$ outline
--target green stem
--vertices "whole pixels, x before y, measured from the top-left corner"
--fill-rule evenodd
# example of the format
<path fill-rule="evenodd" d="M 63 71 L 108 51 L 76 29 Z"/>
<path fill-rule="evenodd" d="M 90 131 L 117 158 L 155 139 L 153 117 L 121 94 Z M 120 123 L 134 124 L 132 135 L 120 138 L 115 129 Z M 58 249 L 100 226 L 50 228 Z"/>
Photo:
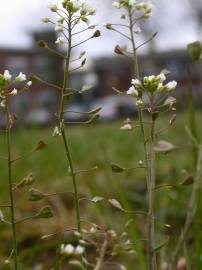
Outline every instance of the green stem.
<path fill-rule="evenodd" d="M 154 249 L 155 243 L 155 219 L 154 214 L 155 194 L 155 182 L 156 177 L 155 172 L 155 160 L 156 160 L 154 148 L 154 142 L 155 126 L 155 122 L 156 121 L 152 120 L 151 129 L 151 137 L 149 159 L 150 160 L 149 165 L 149 175 L 148 196 L 148 202 L 149 206 L 148 213 L 148 218 L 147 222 L 148 228 L 148 244 L 147 248 L 148 254 L 148 266 L 149 270 L 155 270 L 156 268 L 156 254 Z"/>
<path fill-rule="evenodd" d="M 156 255 L 153 248 L 154 246 L 154 201 L 155 179 L 155 153 L 153 149 L 154 149 L 154 121 L 152 121 L 151 136 L 150 152 L 148 156 L 147 143 L 146 134 L 145 130 L 143 113 L 141 108 L 139 106 L 138 108 L 138 114 L 141 131 L 143 137 L 144 143 L 144 153 L 146 165 L 146 177 L 147 181 L 148 199 L 148 205 L 147 228 L 147 247 L 148 269 L 151 270 L 155 270 L 156 268 Z M 129 11 L 129 21 L 130 25 L 129 26 L 131 38 L 132 47 L 133 51 L 133 66 L 135 78 L 139 79 L 140 78 L 138 61 L 137 54 L 137 50 L 136 48 L 133 27 L 134 26 L 132 12 L 130 8 Z M 147 161 L 150 160 L 150 162 Z"/>
<path fill-rule="evenodd" d="M 10 119 L 10 115 L 8 105 L 8 100 L 7 98 L 6 105 L 6 119 L 7 131 L 6 135 L 7 143 L 8 161 L 8 177 L 9 191 L 10 201 L 11 217 L 12 235 L 13 247 L 14 265 L 14 270 L 17 270 L 18 268 L 18 264 L 17 245 L 16 229 L 15 218 L 15 213 L 14 202 L 12 186 L 12 169 L 11 150 L 11 134 Z"/>
<path fill-rule="evenodd" d="M 79 203 L 78 193 L 76 180 L 76 176 L 74 168 L 73 161 L 67 139 L 64 126 L 64 111 L 66 92 L 69 87 L 69 72 L 71 55 L 72 45 L 72 23 L 71 21 L 72 17 L 70 13 L 69 15 L 68 28 L 69 35 L 68 42 L 68 46 L 67 53 L 65 59 L 65 64 L 64 77 L 62 91 L 61 101 L 60 105 L 59 120 L 63 142 L 65 149 L 67 158 L 69 163 L 74 191 L 75 199 L 76 212 L 76 216 L 77 226 L 78 232 L 82 232 L 81 231 L 80 210 Z"/>

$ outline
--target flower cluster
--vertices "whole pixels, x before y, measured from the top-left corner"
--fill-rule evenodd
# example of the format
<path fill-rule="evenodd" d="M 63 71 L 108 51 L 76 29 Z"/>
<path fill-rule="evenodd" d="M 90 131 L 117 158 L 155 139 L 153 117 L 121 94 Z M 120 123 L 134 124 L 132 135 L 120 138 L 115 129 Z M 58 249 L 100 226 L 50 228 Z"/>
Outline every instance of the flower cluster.
<path fill-rule="evenodd" d="M 150 76 L 144 77 L 142 81 L 141 81 L 138 79 L 132 79 L 131 84 L 133 85 L 128 89 L 127 94 L 130 95 L 131 95 L 137 98 L 142 96 L 142 91 L 147 92 L 153 94 L 172 91 L 176 88 L 177 84 L 177 82 L 176 81 L 172 81 L 167 83 L 164 83 L 166 79 L 166 77 L 164 73 L 160 73 L 160 74 L 156 76 L 152 75 Z"/>
<path fill-rule="evenodd" d="M 112 5 L 116 8 L 118 9 L 125 8 L 133 8 L 137 11 L 140 11 L 144 13 L 144 18 L 147 18 L 151 16 L 152 12 L 152 5 L 151 3 L 147 1 L 148 2 L 138 2 L 135 0 L 120 0 L 118 1 L 114 1 Z"/>
<path fill-rule="evenodd" d="M 7 70 L 5 70 L 3 74 L 0 74 L 0 96 L 1 100 L 0 103 L 0 107 L 5 108 L 6 104 L 6 100 L 8 96 L 15 96 L 18 94 L 18 90 L 16 88 L 12 88 L 10 91 L 8 87 L 14 83 L 18 83 L 26 81 L 27 79 L 26 75 L 21 72 L 20 72 L 18 76 L 16 76 L 14 80 L 12 80 L 12 76 L 10 72 Z M 22 90 L 26 90 L 32 85 L 32 81 L 28 81 Z"/>
<path fill-rule="evenodd" d="M 77 255 L 81 255 L 85 252 L 85 248 L 82 246 L 78 245 L 75 247 L 71 244 L 66 244 L 68 245 L 62 244 L 60 248 L 60 251 L 61 255 L 70 256 Z"/>
<path fill-rule="evenodd" d="M 84 16 L 95 15 L 96 11 L 94 8 L 89 5 L 84 1 L 78 0 L 63 0 L 62 4 L 63 8 L 67 10 L 68 12 L 73 13 L 80 12 L 81 16 Z M 53 4 L 49 7 L 52 12 L 57 12 L 60 10 L 58 6 L 55 4 Z M 50 22 L 49 18 L 44 18 L 44 22 L 46 23 Z"/>
<path fill-rule="evenodd" d="M 59 36 L 55 42 L 56 45 L 63 45 L 65 42 L 66 33 L 63 32 L 68 31 L 69 27 L 74 28 L 74 26 L 82 22 L 86 24 L 87 24 L 88 28 L 86 29 L 94 29 L 96 25 L 91 25 L 90 22 L 89 17 L 95 15 L 96 13 L 96 9 L 91 6 L 84 1 L 78 0 L 63 0 L 62 4 L 63 8 L 63 10 L 58 6 L 55 4 L 50 5 L 49 7 L 51 11 L 56 13 L 58 14 L 60 18 L 55 22 L 50 19 L 50 18 L 46 17 L 42 18 L 42 22 L 45 23 L 50 23 L 55 25 L 55 31 L 60 34 L 65 36 Z M 68 12 L 68 20 L 65 15 L 66 14 L 67 15 Z M 74 14 L 77 13 L 76 15 Z"/>
<path fill-rule="evenodd" d="M 175 80 L 165 83 L 166 79 L 166 77 L 164 73 L 160 73 L 160 74 L 155 76 L 153 75 L 145 77 L 144 77 L 142 81 L 138 79 L 132 79 L 131 83 L 132 85 L 125 94 L 130 95 L 136 98 L 137 98 L 136 105 L 141 107 L 144 103 L 143 98 L 143 94 L 145 93 L 149 96 L 155 96 L 162 93 L 162 94 L 171 92 L 172 91 L 177 87 L 177 82 Z"/>

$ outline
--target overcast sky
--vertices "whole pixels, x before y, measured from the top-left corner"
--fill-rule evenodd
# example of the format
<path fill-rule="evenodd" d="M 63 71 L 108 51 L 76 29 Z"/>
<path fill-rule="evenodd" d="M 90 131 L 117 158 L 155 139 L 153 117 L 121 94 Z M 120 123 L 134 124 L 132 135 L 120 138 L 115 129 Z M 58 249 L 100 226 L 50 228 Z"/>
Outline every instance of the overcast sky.
<path fill-rule="evenodd" d="M 33 30 L 38 30 L 42 27 L 44 27 L 40 21 L 41 17 L 47 16 L 51 15 L 47 7 L 51 3 L 57 3 L 61 1 L 39 0 L 1 0 L 0 19 L 0 47 L 10 46 L 11 47 L 27 47 L 32 45 L 30 33 Z M 188 8 L 187 0 L 154 0 L 154 14 L 151 20 L 151 31 L 155 32 L 158 31 L 158 35 L 157 44 L 159 49 L 184 48 L 188 42 L 196 41 L 197 37 L 196 24 L 190 14 Z M 108 22 L 111 20 L 115 22 L 115 19 L 112 12 L 109 8 L 104 8 L 107 0 L 89 0 L 98 9 L 98 15 L 93 19 L 100 23 L 100 28 L 103 32 L 102 37 L 99 42 L 97 41 L 91 41 L 88 46 L 89 54 L 95 56 L 111 52 L 116 43 L 124 43 L 117 34 L 103 30 L 102 24 L 101 22 Z"/>

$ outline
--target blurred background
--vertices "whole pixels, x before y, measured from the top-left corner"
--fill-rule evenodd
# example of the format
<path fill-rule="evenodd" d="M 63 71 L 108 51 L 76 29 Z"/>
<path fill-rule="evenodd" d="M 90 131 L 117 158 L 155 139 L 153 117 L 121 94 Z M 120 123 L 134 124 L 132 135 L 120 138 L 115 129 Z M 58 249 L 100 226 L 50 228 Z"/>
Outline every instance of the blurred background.
<path fill-rule="evenodd" d="M 199 71 L 201 67 L 193 64 L 187 55 L 186 48 L 187 43 L 200 39 L 201 35 L 202 11 L 202 5 L 200 0 L 194 0 L 172 1 L 172 5 L 167 0 L 156 0 L 154 4 L 153 16 L 150 20 L 140 25 L 142 31 L 137 40 L 138 46 L 157 32 L 157 37 L 139 49 L 139 63 L 141 67 L 141 76 L 159 73 L 163 68 L 171 71 L 170 78 L 177 80 L 179 85 L 178 90 L 180 97 L 185 98 L 188 78 L 187 73 L 187 65 L 192 65 L 193 80 L 197 96 L 196 100 L 199 104 L 199 99 L 201 83 Z M 135 109 L 129 98 L 121 99 L 113 95 L 112 86 L 124 91 L 128 89 L 132 75 L 131 61 L 123 57 L 117 57 L 114 52 L 115 45 L 127 45 L 126 40 L 115 32 L 106 30 L 103 24 L 110 22 L 116 23 L 118 19 L 117 11 L 111 8 L 112 0 L 101 0 L 88 1 L 96 7 L 97 13 L 92 22 L 97 24 L 102 33 L 101 38 L 92 40 L 80 47 L 74 54 L 78 54 L 85 49 L 87 53 L 87 61 L 85 67 L 71 75 L 71 84 L 73 88 L 81 88 L 83 84 L 92 85 L 94 90 L 85 95 L 76 97 L 70 106 L 80 111 L 95 107 L 98 103 L 104 107 L 101 119 L 108 120 L 123 116 L 135 115 Z M 56 34 L 52 26 L 41 23 L 41 18 L 47 16 L 54 19 L 54 15 L 47 7 L 50 1 L 30 1 L 17 0 L 13 1 L 3 1 L 1 5 L 0 18 L 1 31 L 0 40 L 0 70 L 9 69 L 15 76 L 21 71 L 27 74 L 33 73 L 50 82 L 61 85 L 63 66 L 61 60 L 51 54 L 37 48 L 36 41 L 42 39 L 53 45 L 56 38 Z M 34 122 L 42 124 L 47 124 L 53 121 L 51 112 L 57 108 L 59 97 L 55 91 L 43 85 L 34 84 L 30 92 L 14 100 L 13 108 L 21 117 L 21 123 L 30 124 Z M 76 116 L 70 114 L 65 116 L 70 120 Z"/>
<path fill-rule="evenodd" d="M 75 51 L 75 56 L 84 50 L 88 53 L 85 67 L 71 74 L 71 87 L 81 89 L 84 84 L 93 86 L 92 91 L 75 97 L 67 109 L 82 112 L 99 106 L 103 107 L 100 123 L 93 126 L 70 126 L 69 134 L 75 167 L 79 169 L 87 169 L 98 165 L 99 170 L 77 176 L 81 196 L 102 196 L 108 198 L 117 197 L 126 209 L 145 210 L 147 207 L 145 177 L 142 171 L 127 171 L 122 174 L 112 174 L 109 163 L 116 163 L 126 168 L 135 167 L 143 156 L 140 131 L 128 133 L 120 131 L 121 121 L 127 117 L 136 118 L 137 112 L 132 99 L 114 94 L 112 86 L 124 91 L 128 89 L 133 75 L 131 61 L 114 53 L 115 45 L 128 45 L 122 37 L 112 31 L 105 30 L 104 23 L 115 23 L 119 21 L 118 12 L 111 8 L 112 0 L 88 0 L 98 11 L 92 22 L 98 24 L 97 28 L 101 30 L 102 36 L 98 39 L 93 39 Z M 156 0 L 152 2 L 154 6 L 153 15 L 146 23 L 140 25 L 142 30 L 137 40 L 137 46 L 158 32 L 156 38 L 139 50 L 138 58 L 141 69 L 141 76 L 159 74 L 162 69 L 170 70 L 169 79 L 178 81 L 178 87 L 175 94 L 178 98 L 178 113 L 177 124 L 161 137 L 181 147 L 182 152 L 178 151 L 157 159 L 158 172 L 157 177 L 157 184 L 176 184 L 188 173 L 194 173 L 195 163 L 191 148 L 185 148 L 190 142 L 184 127 L 188 122 L 188 90 L 190 83 L 187 68 L 191 69 L 195 105 L 197 109 L 197 123 L 201 126 L 202 86 L 202 65 L 192 61 L 186 50 L 187 44 L 202 39 L 202 0 Z M 13 179 L 16 183 L 32 172 L 36 182 L 33 186 L 47 193 L 60 192 L 66 189 L 72 190 L 71 179 L 67 175 L 66 158 L 60 140 L 52 137 L 60 97 L 57 91 L 43 84 L 34 83 L 28 92 L 13 98 L 12 111 L 18 115 L 12 135 L 12 149 L 14 157 L 29 152 L 41 138 L 49 145 L 45 150 L 21 160 L 14 166 Z M 47 7 L 51 2 L 47 0 L 8 0 L 1 1 L 0 12 L 0 73 L 7 69 L 15 76 L 21 71 L 27 74 L 33 73 L 52 83 L 61 85 L 63 73 L 63 64 L 61 59 L 37 47 L 36 42 L 42 39 L 54 46 L 56 34 L 53 28 L 41 22 L 41 18 L 47 16 L 54 20 L 54 16 Z M 57 237 L 45 240 L 39 240 L 41 235 L 51 233 L 74 225 L 74 203 L 71 197 L 61 195 L 47 198 L 45 202 L 53 207 L 56 216 L 50 221 L 42 221 L 28 222 L 18 227 L 20 256 L 25 266 L 20 269 L 49 269 L 53 262 L 56 248 L 59 242 Z M 168 251 L 172 250 L 186 214 L 186 207 L 190 194 L 190 186 L 159 191 L 156 197 L 156 204 L 162 206 L 155 211 L 158 218 L 158 241 L 163 243 L 165 232 L 173 240 L 169 242 Z M 125 221 L 131 217 L 122 215 L 104 204 L 97 207 L 82 203 L 82 217 L 121 231 L 124 227 Z M 145 217 L 136 217 L 134 224 L 127 232 L 136 246 L 135 264 L 138 270 L 145 270 L 144 244 L 140 240 L 145 232 Z M 29 196 L 28 192 L 16 191 L 16 210 L 18 218 L 34 213 L 44 205 L 44 201 L 28 204 Z M 187 248 L 195 248 L 187 256 L 202 265 L 202 249 L 201 218 L 199 209 L 198 218 L 200 222 L 194 225 L 196 234 L 189 237 Z M 0 159 L 0 196 L 1 204 L 6 204 L 8 200 L 7 173 L 5 161 Z M 10 252 L 10 229 L 0 223 L 0 241 L 7 241 L 8 245 L 0 245 L 0 268 L 4 269 L 1 263 Z M 158 128 L 167 128 L 171 114 L 160 118 Z M 1 156 L 6 154 L 6 143 L 4 134 L 0 134 L 0 146 Z M 79 114 L 66 113 L 66 121 L 79 121 L 83 120 Z M 128 269 L 134 270 L 134 259 L 126 260 Z M 5 119 L 0 111 L 0 125 L 2 129 L 5 125 Z M 160 253 L 162 260 L 168 260 L 165 250 Z M 171 224 L 169 228 L 163 227 L 166 223 Z M 5 216 L 9 216 L 9 212 L 5 212 Z"/>

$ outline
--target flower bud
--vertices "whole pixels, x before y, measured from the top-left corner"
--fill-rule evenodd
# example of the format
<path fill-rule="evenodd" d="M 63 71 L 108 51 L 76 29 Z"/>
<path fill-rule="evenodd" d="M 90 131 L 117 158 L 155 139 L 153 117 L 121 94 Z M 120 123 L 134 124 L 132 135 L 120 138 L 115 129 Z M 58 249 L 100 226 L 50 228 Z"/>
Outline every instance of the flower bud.
<path fill-rule="evenodd" d="M 57 5 L 53 4 L 49 6 L 50 10 L 53 12 L 57 12 L 58 10 L 58 9 Z"/>
<path fill-rule="evenodd" d="M 51 20 L 47 17 L 43 17 L 45 18 L 42 18 L 42 22 L 45 23 L 49 23 L 50 21 Z"/>

